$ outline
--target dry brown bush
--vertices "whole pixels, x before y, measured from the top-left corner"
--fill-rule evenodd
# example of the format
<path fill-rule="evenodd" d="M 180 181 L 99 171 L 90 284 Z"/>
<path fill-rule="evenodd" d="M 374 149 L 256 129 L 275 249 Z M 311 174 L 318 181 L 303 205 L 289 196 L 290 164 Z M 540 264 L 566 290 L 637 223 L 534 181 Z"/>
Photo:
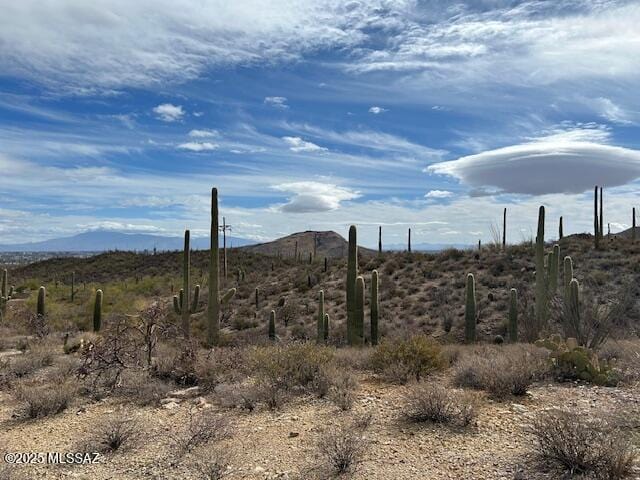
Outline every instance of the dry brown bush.
<path fill-rule="evenodd" d="M 406 395 L 403 414 L 409 421 L 419 423 L 426 422 L 439 423 L 454 426 L 466 427 L 477 418 L 477 399 L 468 393 L 453 392 L 438 384 L 415 385 Z"/>

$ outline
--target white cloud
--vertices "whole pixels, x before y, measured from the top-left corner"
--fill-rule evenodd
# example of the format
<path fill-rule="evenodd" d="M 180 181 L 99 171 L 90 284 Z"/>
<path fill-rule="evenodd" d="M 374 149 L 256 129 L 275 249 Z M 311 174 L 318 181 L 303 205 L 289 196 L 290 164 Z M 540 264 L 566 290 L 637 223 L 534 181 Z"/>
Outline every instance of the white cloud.
<path fill-rule="evenodd" d="M 335 210 L 340 207 L 341 202 L 358 198 L 360 194 L 345 187 L 342 187 L 327 183 L 323 183 L 312 181 L 304 181 L 281 184 L 272 187 L 279 191 L 292 193 L 293 195 L 286 204 L 280 206 L 279 210 L 283 212 L 294 213 L 308 213 Z"/>
<path fill-rule="evenodd" d="M 193 138 L 204 138 L 217 137 L 219 136 L 219 132 L 217 130 L 213 129 L 195 129 L 190 131 L 188 135 Z"/>
<path fill-rule="evenodd" d="M 608 139 L 608 132 L 600 128 L 579 128 L 555 133 L 525 143 L 492 150 L 429 166 L 426 170 L 431 173 L 449 175 L 474 188 L 481 190 L 491 186 L 501 192 L 530 194 L 571 193 L 582 193 L 597 184 L 609 187 L 624 185 L 640 177 L 640 151 L 596 142 Z"/>
<path fill-rule="evenodd" d="M 602 117 L 611 122 L 625 125 L 629 125 L 634 123 L 632 120 L 632 115 L 613 102 L 610 98 L 600 97 L 593 102 L 596 109 Z"/>
<path fill-rule="evenodd" d="M 287 98 L 286 97 L 276 96 L 269 96 L 264 98 L 264 103 L 267 105 L 271 106 L 275 108 L 284 109 L 288 109 L 289 107 L 286 102 L 287 102 Z"/>
<path fill-rule="evenodd" d="M 449 198 L 453 196 L 453 192 L 452 192 L 445 190 L 430 190 L 426 195 L 425 193 L 425 198 L 433 198 L 438 199 Z"/>
<path fill-rule="evenodd" d="M 207 142 L 188 142 L 179 144 L 177 148 L 191 151 L 196 152 L 211 151 L 216 149 L 220 146 L 218 144 Z"/>
<path fill-rule="evenodd" d="M 174 122 L 182 119 L 185 114 L 183 107 L 179 105 L 174 105 L 169 103 L 165 103 L 157 106 L 153 108 L 153 112 L 155 113 L 157 118 L 163 121 L 168 122 Z"/>
<path fill-rule="evenodd" d="M 305 141 L 299 137 L 294 137 L 286 136 L 282 139 L 289 145 L 289 149 L 294 152 L 318 152 L 327 151 L 327 148 L 322 147 L 311 142 Z"/>
<path fill-rule="evenodd" d="M 378 106 L 373 106 L 369 108 L 368 112 L 377 115 L 385 112 L 388 111 L 388 110 Z"/>

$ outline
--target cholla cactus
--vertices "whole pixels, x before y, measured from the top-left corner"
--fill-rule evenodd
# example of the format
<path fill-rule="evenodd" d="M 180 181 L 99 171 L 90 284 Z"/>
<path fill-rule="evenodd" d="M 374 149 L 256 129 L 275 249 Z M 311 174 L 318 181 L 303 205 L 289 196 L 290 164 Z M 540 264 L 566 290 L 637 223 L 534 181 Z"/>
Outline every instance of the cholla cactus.
<path fill-rule="evenodd" d="M 475 281 L 473 274 L 469 273 L 467 276 L 466 284 L 465 321 L 465 340 L 470 343 L 476 341 L 476 323 L 477 319 L 476 306 Z"/>
<path fill-rule="evenodd" d="M 96 292 L 93 316 L 93 328 L 94 332 L 99 332 L 101 328 L 102 320 L 102 313 L 103 291 L 99 289 Z"/>

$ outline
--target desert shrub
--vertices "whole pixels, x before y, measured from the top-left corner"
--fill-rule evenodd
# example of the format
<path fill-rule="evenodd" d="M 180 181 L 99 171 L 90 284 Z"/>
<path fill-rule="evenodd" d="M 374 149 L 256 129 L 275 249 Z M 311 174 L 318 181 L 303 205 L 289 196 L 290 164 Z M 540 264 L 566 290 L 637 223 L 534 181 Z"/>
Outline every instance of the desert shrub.
<path fill-rule="evenodd" d="M 81 449 L 86 452 L 112 453 L 118 451 L 133 448 L 140 437 L 140 427 L 136 421 L 121 414 L 115 414 L 104 419 L 99 424 L 92 427 L 92 432 L 86 443 Z"/>
<path fill-rule="evenodd" d="M 295 343 L 287 345 L 256 347 L 249 352 L 249 361 L 258 387 L 263 394 L 264 401 L 272 408 L 279 406 L 287 395 L 293 393 L 322 392 L 326 377 L 324 368 L 333 359 L 333 351 L 327 347 L 319 346 L 309 343 Z"/>
<path fill-rule="evenodd" d="M 6 369 L 3 369 L 3 374 L 9 377 L 20 378 L 31 374 L 44 367 L 52 365 L 53 361 L 53 350 L 45 345 L 36 345 L 21 355 L 13 356 L 9 361 Z"/>
<path fill-rule="evenodd" d="M 21 414 L 28 418 L 40 418 L 57 414 L 65 410 L 73 399 L 77 392 L 76 386 L 70 382 L 67 382 L 55 385 L 49 385 L 21 384 L 17 386 L 14 391 L 15 397 L 23 404 Z"/>
<path fill-rule="evenodd" d="M 246 356 L 242 348 L 226 347 L 207 350 L 202 350 L 197 353 L 193 369 L 197 384 L 205 391 L 213 391 L 218 384 L 222 383 L 239 381 L 246 377 L 249 371 Z"/>
<path fill-rule="evenodd" d="M 627 340 L 620 341 L 609 341 L 602 346 L 598 353 L 599 359 L 603 362 L 609 365 L 614 365 L 618 373 L 621 380 L 627 381 L 631 381 L 640 379 L 640 342 Z"/>
<path fill-rule="evenodd" d="M 374 370 L 381 374 L 389 380 L 400 383 L 405 383 L 412 377 L 419 381 L 424 376 L 443 367 L 443 362 L 441 356 L 441 348 L 438 343 L 424 335 L 418 335 L 405 339 L 384 340 L 374 351 L 371 359 Z"/>
<path fill-rule="evenodd" d="M 196 451 L 189 463 L 199 479 L 208 480 L 220 480 L 225 478 L 232 474 L 230 466 L 230 454 L 222 449 L 209 449 Z"/>
<path fill-rule="evenodd" d="M 322 462 L 321 468 L 328 470 L 329 475 L 340 475 L 355 472 L 362 460 L 366 447 L 366 441 L 363 435 L 362 429 L 357 428 L 355 424 L 347 423 L 341 425 L 329 428 L 319 438 L 317 446 L 321 456 Z"/>
<path fill-rule="evenodd" d="M 477 417 L 476 401 L 468 394 L 460 394 L 452 392 L 442 385 L 436 384 L 414 386 L 406 395 L 404 407 L 404 415 L 409 421 L 418 423 L 427 422 L 438 423 L 456 426 L 466 427 Z"/>
<path fill-rule="evenodd" d="M 196 410 L 196 407 L 191 407 L 188 412 L 188 417 L 184 427 L 180 432 L 172 432 L 172 439 L 176 446 L 176 454 L 180 456 L 191 452 L 197 447 L 227 438 L 231 435 L 231 427 L 227 418 L 220 416 L 214 415 L 210 412 Z"/>
<path fill-rule="evenodd" d="M 219 384 L 215 389 L 216 399 L 221 406 L 228 408 L 239 408 L 251 412 L 255 409 L 260 399 L 260 393 L 258 389 L 255 385 L 248 383 L 233 383 L 229 384 Z"/>
<path fill-rule="evenodd" d="M 555 410 L 540 414 L 534 421 L 531 427 L 531 432 L 535 440 L 535 452 L 542 461 L 550 466 L 575 474 L 585 474 L 603 480 L 611 480 L 624 478 L 630 475 L 635 461 L 635 452 L 629 440 L 609 422 L 602 419 L 587 419 L 583 414 Z"/>
<path fill-rule="evenodd" d="M 355 392 L 358 387 L 358 382 L 355 376 L 351 373 L 342 369 L 337 369 L 335 368 L 330 371 L 330 379 L 331 385 L 329 391 L 329 397 L 341 410 L 346 411 L 351 409 L 355 400 Z"/>
<path fill-rule="evenodd" d="M 197 382 L 196 368 L 197 352 L 197 345 L 188 341 L 184 341 L 175 346 L 164 344 L 159 344 L 156 349 L 157 353 L 153 361 L 152 371 L 154 376 L 162 379 L 174 381 L 177 384 L 187 386 L 195 385 Z"/>
<path fill-rule="evenodd" d="M 120 384 L 114 392 L 117 396 L 122 398 L 139 406 L 158 405 L 161 399 L 165 398 L 171 389 L 170 385 L 160 379 L 150 376 L 146 370 L 138 369 L 129 369 L 122 374 Z"/>
<path fill-rule="evenodd" d="M 496 398 L 503 398 L 509 395 L 525 395 L 529 386 L 535 381 L 543 377 L 548 371 L 548 364 L 543 350 L 535 347 L 526 347 L 522 345 L 487 348 L 482 351 L 464 355 L 457 363 L 454 369 L 454 384 L 458 386 L 485 390 Z"/>

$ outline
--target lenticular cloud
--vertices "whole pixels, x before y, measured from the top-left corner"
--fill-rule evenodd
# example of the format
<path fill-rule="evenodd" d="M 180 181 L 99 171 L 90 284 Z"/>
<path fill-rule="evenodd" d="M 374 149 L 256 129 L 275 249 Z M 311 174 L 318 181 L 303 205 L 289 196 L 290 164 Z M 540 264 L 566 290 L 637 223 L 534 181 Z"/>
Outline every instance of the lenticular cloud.
<path fill-rule="evenodd" d="M 555 136 L 523 144 L 501 148 L 463 157 L 456 160 L 438 163 L 428 167 L 427 172 L 455 177 L 463 183 L 475 188 L 493 187 L 501 192 L 539 195 L 557 193 L 582 193 L 596 184 L 612 187 L 626 184 L 640 177 L 640 151 L 587 141 L 567 141 Z"/>

